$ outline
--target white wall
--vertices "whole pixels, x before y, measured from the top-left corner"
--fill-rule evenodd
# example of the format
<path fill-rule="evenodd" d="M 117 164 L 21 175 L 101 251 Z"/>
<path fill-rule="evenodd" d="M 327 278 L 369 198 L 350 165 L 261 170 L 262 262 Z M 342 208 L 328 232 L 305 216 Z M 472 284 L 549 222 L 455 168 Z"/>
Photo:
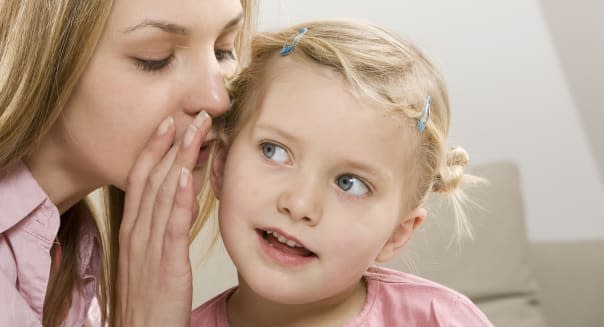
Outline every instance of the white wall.
<path fill-rule="evenodd" d="M 590 141 L 591 148 L 595 156 L 599 171 L 601 184 L 604 184 L 604 129 L 602 125 L 604 121 L 604 93 L 601 89 L 604 85 L 604 65 L 601 60 L 604 56 L 604 1 L 598 0 L 577 0 L 573 1 L 561 0 L 540 0 L 542 10 L 564 69 L 565 75 L 569 83 L 571 92 L 583 126 Z"/>
<path fill-rule="evenodd" d="M 376 0 L 370 1 L 322 0 L 261 0 L 260 29 L 270 29 L 311 19 L 331 17 L 355 17 L 377 22 L 417 42 L 441 67 L 448 81 L 454 114 L 452 124 L 451 143 L 463 145 L 469 151 L 473 164 L 501 160 L 511 160 L 519 164 L 522 176 L 529 237 L 534 240 L 551 240 L 604 238 L 604 191 L 600 183 L 594 157 L 591 153 L 568 87 L 537 0 L 480 1 L 464 0 L 453 1 L 441 0 Z"/>

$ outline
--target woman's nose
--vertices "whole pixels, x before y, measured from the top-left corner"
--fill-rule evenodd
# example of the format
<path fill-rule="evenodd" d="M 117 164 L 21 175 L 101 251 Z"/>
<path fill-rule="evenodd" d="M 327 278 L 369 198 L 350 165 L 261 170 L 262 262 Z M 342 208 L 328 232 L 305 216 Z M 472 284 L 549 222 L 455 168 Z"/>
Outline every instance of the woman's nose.
<path fill-rule="evenodd" d="M 194 116 L 204 109 L 210 116 L 215 117 L 224 113 L 228 110 L 229 104 L 229 97 L 226 89 L 225 80 L 218 61 L 214 60 L 209 60 L 204 63 L 200 63 L 200 67 L 193 69 L 195 73 L 191 73 L 191 85 L 187 89 L 184 106 L 187 113 Z"/>
<path fill-rule="evenodd" d="M 293 180 L 283 189 L 278 198 L 277 205 L 279 212 L 286 215 L 291 219 L 297 221 L 301 221 L 312 226 L 318 224 L 321 219 L 323 212 L 323 201 L 321 193 L 319 189 L 320 186 L 309 178 L 302 177 L 297 182 Z"/>

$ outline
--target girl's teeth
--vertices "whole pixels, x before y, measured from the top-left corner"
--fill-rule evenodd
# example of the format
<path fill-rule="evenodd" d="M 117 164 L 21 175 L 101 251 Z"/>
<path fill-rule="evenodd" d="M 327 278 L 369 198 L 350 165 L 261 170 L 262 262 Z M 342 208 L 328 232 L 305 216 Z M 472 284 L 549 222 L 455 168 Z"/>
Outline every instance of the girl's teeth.
<path fill-rule="evenodd" d="M 272 234 L 279 242 L 287 245 L 290 247 L 301 247 L 295 241 L 291 240 L 290 240 L 279 234 L 275 232 L 271 231 L 266 231 L 267 234 L 270 235 Z"/>

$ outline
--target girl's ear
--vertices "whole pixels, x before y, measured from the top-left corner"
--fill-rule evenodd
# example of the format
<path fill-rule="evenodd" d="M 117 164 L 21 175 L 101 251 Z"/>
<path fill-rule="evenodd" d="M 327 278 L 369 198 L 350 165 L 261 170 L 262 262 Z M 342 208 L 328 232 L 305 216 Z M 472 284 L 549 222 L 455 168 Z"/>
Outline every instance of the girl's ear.
<path fill-rule="evenodd" d="M 226 161 L 227 150 L 224 145 L 220 144 L 216 147 L 216 152 L 212 163 L 210 181 L 215 195 L 217 199 L 221 199 L 220 198 L 222 187 L 224 169 Z"/>
<path fill-rule="evenodd" d="M 376 262 L 385 262 L 393 258 L 407 243 L 413 233 L 423 222 L 427 215 L 426 209 L 419 207 L 412 211 L 410 215 L 404 219 L 396 226 L 388 240 L 378 255 L 375 259 Z"/>

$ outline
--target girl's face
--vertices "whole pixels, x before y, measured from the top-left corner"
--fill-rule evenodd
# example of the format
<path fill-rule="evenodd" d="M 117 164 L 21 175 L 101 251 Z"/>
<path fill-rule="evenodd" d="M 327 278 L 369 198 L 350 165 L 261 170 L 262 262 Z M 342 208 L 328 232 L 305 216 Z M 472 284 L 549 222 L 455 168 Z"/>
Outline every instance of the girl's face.
<path fill-rule="evenodd" d="M 346 83 L 332 71 L 290 58 L 275 57 L 267 73 L 264 96 L 254 110 L 258 113 L 245 124 L 229 149 L 221 180 L 218 160 L 215 167 L 214 186 L 220 199 L 220 229 L 226 248 L 238 269 L 242 291 L 247 287 L 264 298 L 278 303 L 301 304 L 335 299 L 358 285 L 364 271 L 376 260 L 388 260 L 404 243 L 419 220 L 406 218 L 410 213 L 404 211 L 408 180 L 407 167 L 411 130 L 379 109 L 365 105 L 352 96 Z"/>
<path fill-rule="evenodd" d="M 237 64 L 234 52 L 234 43 L 242 23 L 242 8 L 239 0 L 116 0 L 99 43 L 59 122 L 52 132 L 59 136 L 62 146 L 67 148 L 74 171 L 100 185 L 112 184 L 124 189 L 128 173 L 138 154 L 161 121 L 170 114 L 175 120 L 177 139 L 181 136 L 198 112 L 205 109 L 212 117 L 226 112 L 229 102 L 224 83 L 224 77 L 233 73 Z M 197 174 L 201 172 L 207 158 L 207 152 L 203 147 L 200 151 Z M 211 141 L 216 135 L 211 133 L 206 140 Z"/>

